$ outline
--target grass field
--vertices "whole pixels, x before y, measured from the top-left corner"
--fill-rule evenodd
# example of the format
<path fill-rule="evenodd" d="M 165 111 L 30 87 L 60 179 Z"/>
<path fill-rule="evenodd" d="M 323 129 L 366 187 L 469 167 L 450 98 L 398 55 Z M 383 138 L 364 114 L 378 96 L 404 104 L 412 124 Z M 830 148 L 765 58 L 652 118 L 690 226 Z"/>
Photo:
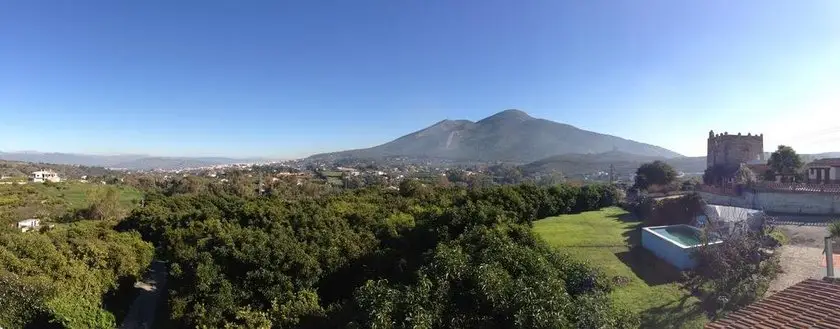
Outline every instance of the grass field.
<path fill-rule="evenodd" d="M 94 189 L 103 188 L 102 185 L 86 183 L 61 183 L 50 186 L 45 186 L 42 191 L 46 196 L 64 199 L 73 208 L 88 206 L 89 202 L 88 196 Z M 128 186 L 110 186 L 118 189 L 120 193 L 120 203 L 124 206 L 131 206 L 142 198 L 142 192 Z M 31 184 L 34 185 L 39 185 L 43 186 L 43 184 Z"/>
<path fill-rule="evenodd" d="M 99 189 L 107 187 L 97 184 L 71 182 L 63 182 L 52 184 L 33 183 L 20 185 L 16 184 L 0 185 L 0 222 L 12 222 L 23 219 L 36 217 L 41 218 L 56 218 L 70 211 L 88 206 L 90 202 L 89 196 Z M 142 192 L 127 186 L 109 186 L 109 188 L 116 188 L 120 193 L 120 202 L 123 209 L 129 210 L 136 206 L 142 197 Z"/>
<path fill-rule="evenodd" d="M 680 273 L 668 264 L 663 262 L 639 246 L 639 222 L 625 211 L 618 208 L 606 208 L 601 210 L 572 215 L 565 215 L 543 219 L 534 223 L 534 230 L 551 245 L 602 270 L 610 277 L 623 277 L 626 284 L 616 288 L 612 295 L 615 303 L 640 314 L 643 328 L 701 328 L 708 321 L 701 308 L 699 300 L 680 287 Z"/>

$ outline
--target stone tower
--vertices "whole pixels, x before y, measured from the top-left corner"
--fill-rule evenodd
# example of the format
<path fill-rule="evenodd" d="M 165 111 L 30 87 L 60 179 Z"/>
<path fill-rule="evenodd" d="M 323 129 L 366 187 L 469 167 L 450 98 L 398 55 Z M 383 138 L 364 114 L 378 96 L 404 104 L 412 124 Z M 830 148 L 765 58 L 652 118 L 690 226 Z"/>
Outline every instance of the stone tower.
<path fill-rule="evenodd" d="M 763 134 L 757 135 L 748 134 L 743 136 L 740 132 L 736 135 L 731 135 L 726 132 L 717 135 L 712 131 L 709 132 L 707 151 L 707 168 L 717 165 L 737 166 L 743 163 L 753 163 L 756 161 L 765 161 L 763 146 Z"/>

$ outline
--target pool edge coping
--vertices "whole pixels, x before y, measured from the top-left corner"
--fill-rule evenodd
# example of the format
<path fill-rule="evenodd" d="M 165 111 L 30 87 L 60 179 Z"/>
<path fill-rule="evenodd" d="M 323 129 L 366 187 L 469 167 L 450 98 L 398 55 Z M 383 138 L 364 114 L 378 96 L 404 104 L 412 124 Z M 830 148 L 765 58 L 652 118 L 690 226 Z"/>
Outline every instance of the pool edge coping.
<path fill-rule="evenodd" d="M 643 227 L 642 229 L 661 238 L 674 244 L 682 249 L 690 249 L 705 245 L 713 245 L 718 244 L 724 242 L 720 239 L 714 242 L 708 243 L 702 243 L 694 245 L 687 246 L 677 241 L 675 241 L 669 238 L 654 231 L 653 229 L 669 227 L 680 226 L 684 226 L 689 227 L 696 230 L 699 230 L 699 228 L 686 224 L 678 224 L 674 225 L 667 225 L 655 226 Z"/>

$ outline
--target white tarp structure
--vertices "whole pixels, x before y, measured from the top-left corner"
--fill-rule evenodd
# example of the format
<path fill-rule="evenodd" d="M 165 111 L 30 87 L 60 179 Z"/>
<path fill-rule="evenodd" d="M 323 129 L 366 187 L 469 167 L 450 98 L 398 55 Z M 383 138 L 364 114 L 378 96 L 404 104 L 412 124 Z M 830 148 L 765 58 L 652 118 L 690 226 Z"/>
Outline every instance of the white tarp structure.
<path fill-rule="evenodd" d="M 712 227 L 717 232 L 725 236 L 740 233 L 744 230 L 757 231 L 763 229 L 766 216 L 764 212 L 760 210 L 728 206 L 714 205 L 705 205 L 703 208 L 703 215 L 698 216 L 696 220 L 695 226 L 700 227 L 704 226 L 708 223 L 711 223 Z"/>

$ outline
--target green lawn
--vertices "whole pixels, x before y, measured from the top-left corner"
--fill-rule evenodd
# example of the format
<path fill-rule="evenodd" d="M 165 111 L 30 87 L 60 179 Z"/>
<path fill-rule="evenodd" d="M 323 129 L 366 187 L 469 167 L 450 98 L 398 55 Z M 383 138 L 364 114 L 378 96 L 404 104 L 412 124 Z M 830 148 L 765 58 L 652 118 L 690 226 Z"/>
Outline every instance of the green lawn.
<path fill-rule="evenodd" d="M 57 218 L 71 211 L 89 206 L 90 200 L 89 196 L 105 186 L 98 184 L 71 182 L 63 182 L 52 184 L 40 184 L 40 183 L 0 185 L 0 224 L 12 222 L 27 218 L 38 217 Z M 117 188 L 120 193 L 120 204 L 127 211 L 134 208 L 142 198 L 142 192 L 127 186 L 108 186 L 112 188 Z"/>
<path fill-rule="evenodd" d="M 48 186 L 43 184 L 30 184 L 39 189 L 44 194 L 50 197 L 61 199 L 67 202 L 72 208 L 80 208 L 89 205 L 89 196 L 94 190 L 104 188 L 104 186 L 99 184 L 87 183 L 66 182 L 64 183 L 53 184 Z M 142 197 L 142 192 L 130 186 L 108 186 L 119 189 L 120 195 L 120 201 L 123 206 L 131 206 L 139 201 Z"/>
<path fill-rule="evenodd" d="M 610 277 L 624 277 L 625 285 L 616 288 L 612 295 L 615 303 L 640 314 L 643 328 L 701 328 L 708 321 L 700 307 L 699 300 L 681 288 L 679 283 L 680 275 L 675 269 L 639 247 L 632 248 L 639 245 L 639 229 L 640 223 L 624 210 L 617 208 L 606 208 L 601 210 L 572 215 L 565 215 L 543 219 L 534 223 L 534 230 L 551 245 L 602 270 Z"/>

